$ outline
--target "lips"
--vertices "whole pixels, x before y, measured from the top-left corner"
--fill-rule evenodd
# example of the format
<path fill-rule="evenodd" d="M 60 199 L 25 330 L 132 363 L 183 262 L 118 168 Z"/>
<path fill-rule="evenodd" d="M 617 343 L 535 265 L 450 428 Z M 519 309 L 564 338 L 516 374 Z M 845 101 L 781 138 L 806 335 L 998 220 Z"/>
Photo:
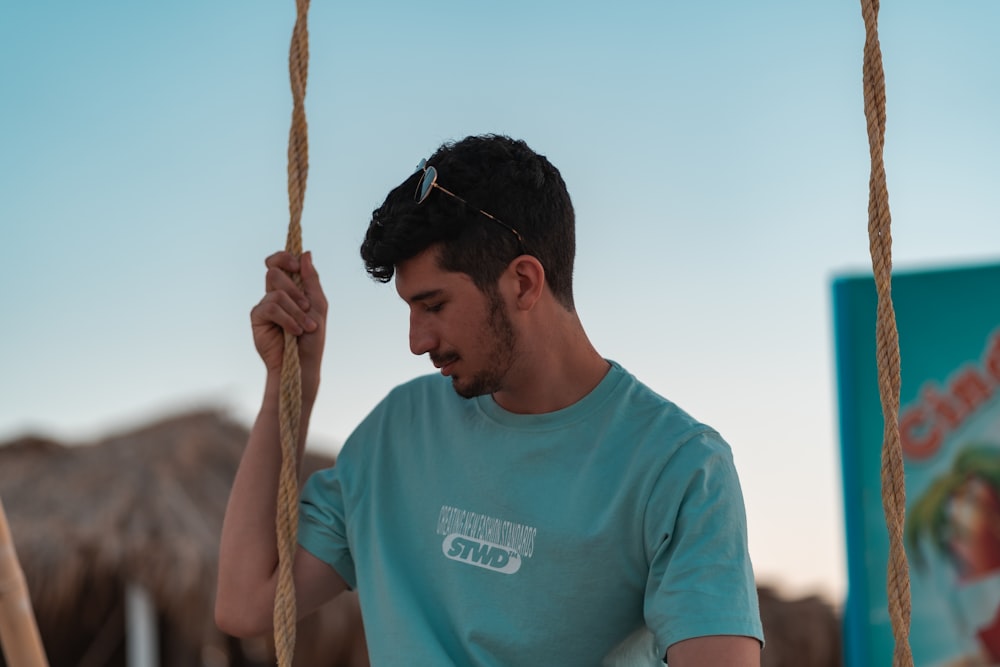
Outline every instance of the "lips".
<path fill-rule="evenodd" d="M 451 374 L 451 370 L 454 364 L 458 360 L 458 356 L 449 356 L 442 358 L 432 358 L 433 365 L 440 370 L 442 375 L 447 376 Z"/>

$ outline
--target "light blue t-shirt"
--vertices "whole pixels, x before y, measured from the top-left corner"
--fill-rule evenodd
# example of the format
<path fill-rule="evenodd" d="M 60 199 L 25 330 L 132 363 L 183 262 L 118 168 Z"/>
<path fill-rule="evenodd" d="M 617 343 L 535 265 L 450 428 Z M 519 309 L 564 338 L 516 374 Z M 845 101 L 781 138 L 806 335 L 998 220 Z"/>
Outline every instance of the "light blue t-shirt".
<path fill-rule="evenodd" d="M 642 645 L 654 665 L 671 643 L 698 636 L 725 634 L 763 638 L 754 578 L 748 553 L 744 504 L 730 448 L 714 430 L 698 422 L 615 364 L 594 391 L 573 405 L 553 413 L 525 416 L 504 411 L 488 395 L 469 400 L 456 396 L 449 379 L 437 375 L 418 378 L 393 390 L 352 433 L 333 468 L 312 475 L 302 493 L 299 536 L 301 546 L 336 569 L 359 594 L 372 665 L 598 665 L 626 640 Z"/>

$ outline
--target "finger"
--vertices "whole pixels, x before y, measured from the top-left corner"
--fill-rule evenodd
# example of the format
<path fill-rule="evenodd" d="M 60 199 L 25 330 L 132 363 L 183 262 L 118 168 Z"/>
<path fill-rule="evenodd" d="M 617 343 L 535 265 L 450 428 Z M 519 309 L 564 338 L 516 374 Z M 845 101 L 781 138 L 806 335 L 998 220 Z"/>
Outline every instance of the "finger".
<path fill-rule="evenodd" d="M 278 251 L 269 256 L 265 260 L 265 265 L 268 269 L 275 268 L 291 273 L 300 271 L 300 263 L 299 258 L 287 251 Z"/>
<path fill-rule="evenodd" d="M 325 313 L 327 308 L 327 301 L 320 280 L 319 275 L 314 265 L 311 251 L 306 253 L 302 257 L 301 268 L 302 285 L 305 296 L 310 303 L 319 313 Z"/>
<path fill-rule="evenodd" d="M 265 289 L 266 293 L 279 292 L 283 292 L 296 302 L 301 309 L 306 310 L 310 309 L 310 302 L 302 288 L 296 282 L 293 277 L 283 270 L 278 268 L 270 268 L 267 272 L 265 279 Z"/>
<path fill-rule="evenodd" d="M 317 323 L 302 309 L 297 305 L 287 293 L 280 291 L 268 293 L 251 311 L 251 321 L 253 326 L 276 326 L 289 333 L 296 336 L 313 331 L 317 328 Z"/>
<path fill-rule="evenodd" d="M 282 289 L 290 292 L 303 309 L 309 309 L 310 305 L 301 287 L 301 278 L 299 274 L 302 266 L 301 258 L 286 251 L 279 251 L 266 258 L 265 264 L 268 268 L 265 280 L 265 291 Z"/>

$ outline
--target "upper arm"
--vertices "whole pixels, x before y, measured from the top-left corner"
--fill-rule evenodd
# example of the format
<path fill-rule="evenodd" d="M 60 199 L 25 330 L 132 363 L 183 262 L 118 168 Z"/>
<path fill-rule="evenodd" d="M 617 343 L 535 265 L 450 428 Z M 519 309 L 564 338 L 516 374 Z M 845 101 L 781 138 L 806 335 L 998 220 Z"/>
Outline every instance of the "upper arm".
<path fill-rule="evenodd" d="M 299 619 L 350 588 L 346 582 L 334 568 L 307 551 L 302 546 L 298 546 L 295 557 L 294 572 L 297 612 Z"/>
<path fill-rule="evenodd" d="M 751 644 L 759 646 L 757 639 L 763 638 L 755 581 L 749 554 L 743 501 L 737 475 L 727 446 L 716 436 L 705 435 L 687 442 L 677 453 L 651 497 L 646 519 L 646 539 L 651 548 L 644 611 L 647 624 L 656 634 L 661 650 L 690 638 L 707 637 L 752 637 Z"/>
<path fill-rule="evenodd" d="M 675 643 L 667 649 L 666 661 L 670 667 L 760 667 L 761 644 L 756 638 L 731 635 L 717 635 L 692 638 Z"/>
<path fill-rule="evenodd" d="M 221 593 L 216 596 L 215 621 L 219 628 L 228 634 L 238 637 L 254 637 L 265 633 L 273 628 L 275 601 L 277 597 L 278 575 L 277 569 L 260 587 L 253 587 L 243 584 L 234 584 L 234 589 L 241 594 L 227 596 L 224 605 Z M 338 573 L 330 566 L 298 546 L 293 569 L 297 617 L 301 618 L 348 589 L 348 585 Z"/>

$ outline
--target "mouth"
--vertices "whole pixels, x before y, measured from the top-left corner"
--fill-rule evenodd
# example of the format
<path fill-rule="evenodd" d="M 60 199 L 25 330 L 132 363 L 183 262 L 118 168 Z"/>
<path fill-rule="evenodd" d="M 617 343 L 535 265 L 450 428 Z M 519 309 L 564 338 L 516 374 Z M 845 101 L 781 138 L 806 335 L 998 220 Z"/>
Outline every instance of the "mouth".
<path fill-rule="evenodd" d="M 439 369 L 443 376 L 450 376 L 454 365 L 458 361 L 458 357 L 453 356 L 437 359 L 432 359 L 434 366 Z"/>

